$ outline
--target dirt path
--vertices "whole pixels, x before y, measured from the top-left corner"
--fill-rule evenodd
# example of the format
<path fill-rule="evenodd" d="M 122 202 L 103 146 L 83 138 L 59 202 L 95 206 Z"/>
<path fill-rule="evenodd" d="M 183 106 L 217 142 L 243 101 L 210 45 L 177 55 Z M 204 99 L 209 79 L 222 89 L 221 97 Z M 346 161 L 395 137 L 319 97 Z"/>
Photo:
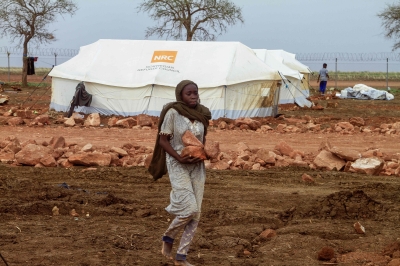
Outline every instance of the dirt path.
<path fill-rule="evenodd" d="M 370 176 L 332 171 L 331 172 L 292 167 L 284 167 L 258 171 L 226 171 L 208 170 L 201 221 L 188 257 L 189 261 L 195 265 L 224 265 L 228 266 L 259 265 L 342 265 L 383 266 L 400 259 L 400 241 L 398 237 L 400 216 L 400 177 Z M 173 265 L 160 255 L 161 237 L 172 217 L 163 209 L 168 205 L 170 188 L 167 176 L 154 183 L 144 167 L 106 167 L 88 171 L 86 167 L 54 168 L 18 167 L 0 164 L 0 253 L 9 265 L 149 265 Z M 373 147 L 387 153 L 400 153 L 400 135 L 356 132 L 350 135 L 335 133 L 279 133 L 275 131 L 267 133 L 235 130 L 223 131 L 211 128 L 207 139 L 220 142 L 221 151 L 233 150 L 236 143 L 244 142 L 252 148 L 265 148 L 271 151 L 278 142 L 284 141 L 297 150 L 315 154 L 322 141 L 329 140 L 332 145 L 361 151 Z M 279 124 L 290 122 L 282 118 L 301 119 L 308 116 L 323 129 L 356 116 L 363 118 L 367 127 L 374 129 L 382 124 L 400 121 L 400 101 L 397 97 L 392 101 L 362 101 L 326 99 L 317 100 L 325 108 L 329 102 L 338 102 L 337 108 L 326 108 L 320 111 L 296 108 L 292 105 L 280 106 L 281 117 L 260 119 L 275 129 Z M 82 145 L 89 143 L 99 147 L 112 147 L 135 142 L 153 148 L 156 130 L 123 129 L 104 126 L 97 128 L 74 127 L 70 128 L 53 124 L 48 126 L 16 126 L 0 125 L 0 141 L 11 135 L 17 136 L 22 142 L 33 139 L 39 142 L 48 141 L 55 136 L 63 136 L 67 142 Z M 10 106 L 21 104 L 32 92 L 31 104 L 37 101 L 34 110 L 46 112 L 50 97 L 44 87 L 34 91 L 28 88 L 17 93 L 8 93 L 12 98 L 9 105 L 0 107 L 0 113 L 4 113 Z M 318 260 L 318 254 L 324 247 L 333 252 L 331 260 Z M 264 239 L 259 235 L 267 229 L 275 230 L 276 236 Z M 353 226 L 358 221 L 365 227 L 365 234 L 357 234 Z M 315 183 L 302 182 L 303 173 L 314 177 Z M 58 206 L 60 215 L 54 217 L 52 209 Z M 78 218 L 70 215 L 72 208 L 78 213 Z M 0 258 L 0 265 L 6 264 Z"/>

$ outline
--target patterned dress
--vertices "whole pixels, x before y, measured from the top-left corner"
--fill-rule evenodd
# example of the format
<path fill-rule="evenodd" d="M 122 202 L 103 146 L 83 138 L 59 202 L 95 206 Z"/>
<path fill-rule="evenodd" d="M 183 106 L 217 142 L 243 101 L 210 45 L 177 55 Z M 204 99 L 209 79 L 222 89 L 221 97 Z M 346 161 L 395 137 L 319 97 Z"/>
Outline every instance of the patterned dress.
<path fill-rule="evenodd" d="M 204 190 L 205 178 L 206 176 L 204 163 L 203 161 L 193 164 L 180 164 L 177 160 L 167 153 L 166 156 L 166 162 L 172 189 L 170 195 L 170 203 L 166 210 L 171 214 L 182 217 L 194 215 L 193 219 L 199 221 Z M 200 122 L 196 120 L 192 123 L 188 118 L 179 114 L 175 109 L 172 108 L 167 111 L 162 125 L 161 126 L 160 134 L 171 136 L 170 143 L 173 148 L 179 155 L 184 147 L 182 140 L 183 134 L 189 129 L 202 143 L 204 136 L 204 125 Z"/>

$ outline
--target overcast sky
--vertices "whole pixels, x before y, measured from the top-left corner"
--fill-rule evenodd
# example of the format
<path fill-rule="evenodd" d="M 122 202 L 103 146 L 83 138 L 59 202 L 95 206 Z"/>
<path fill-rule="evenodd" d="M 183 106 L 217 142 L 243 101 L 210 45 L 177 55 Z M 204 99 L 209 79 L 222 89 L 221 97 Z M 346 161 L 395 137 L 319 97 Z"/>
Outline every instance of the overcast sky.
<path fill-rule="evenodd" d="M 370 53 L 391 52 L 394 41 L 384 37 L 381 21 L 377 16 L 388 4 L 398 2 L 390 0 L 250 0 L 231 0 L 242 8 L 245 23 L 229 28 L 227 33 L 219 37 L 216 41 L 239 41 L 252 48 L 282 49 L 295 54 L 304 53 L 331 53 L 335 52 L 352 53 Z M 50 27 L 55 30 L 56 41 L 45 46 L 51 48 L 63 48 L 78 49 L 82 46 L 92 43 L 100 39 L 144 39 L 146 27 L 156 24 L 145 14 L 138 13 L 136 8 L 141 1 L 137 0 L 75 0 L 79 9 L 74 16 L 61 18 Z M 11 47 L 17 45 L 4 38 L 0 40 L 0 47 L 6 46 Z M 0 57 L 0 66 L 4 66 L 4 60 Z"/>

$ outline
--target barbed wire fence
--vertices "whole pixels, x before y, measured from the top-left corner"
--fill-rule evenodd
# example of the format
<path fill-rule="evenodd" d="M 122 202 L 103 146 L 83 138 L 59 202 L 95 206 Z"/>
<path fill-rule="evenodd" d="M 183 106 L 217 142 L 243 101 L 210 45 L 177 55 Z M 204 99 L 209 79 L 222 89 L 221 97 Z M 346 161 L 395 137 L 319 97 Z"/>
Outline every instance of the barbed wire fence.
<path fill-rule="evenodd" d="M 28 49 L 27 57 L 38 57 L 38 62 L 42 68 L 51 68 L 58 64 L 66 61 L 77 55 L 80 49 L 58 48 L 42 48 L 34 47 Z M 23 49 L 20 47 L 0 47 L 0 67 L 7 67 L 8 71 L 8 78 L 10 81 L 10 68 L 15 67 L 22 67 L 22 61 Z"/>
<path fill-rule="evenodd" d="M 391 52 L 358 53 L 338 52 L 326 52 L 322 53 L 296 53 L 296 59 L 309 67 L 312 72 L 316 72 L 322 67 L 322 63 L 328 63 L 331 72 L 333 72 L 331 67 L 334 63 L 335 83 L 337 89 L 337 82 L 338 72 L 350 69 L 354 71 L 372 71 L 386 73 L 386 81 L 388 86 L 389 72 L 400 72 L 400 53 Z M 28 49 L 28 57 L 38 57 L 38 64 L 44 68 L 51 68 L 70 59 L 78 54 L 79 49 L 61 48 L 53 48 L 33 47 Z M 11 67 L 21 67 L 23 50 L 21 47 L 0 47 L 0 67 L 7 67 L 9 76 Z M 316 79 L 315 73 L 312 78 Z M 364 68 L 365 70 L 360 70 Z"/>
<path fill-rule="evenodd" d="M 385 73 L 386 84 L 386 88 L 389 89 L 389 72 L 398 72 L 400 64 L 400 53 L 392 52 L 361 53 L 353 53 L 334 52 L 330 53 L 300 53 L 296 54 L 296 59 L 301 62 L 305 63 L 307 66 L 307 63 L 315 64 L 317 61 L 321 67 L 323 63 L 329 62 L 334 64 L 335 68 L 334 76 L 335 80 L 335 88 L 338 88 L 337 84 L 339 68 L 339 65 L 363 64 L 367 64 L 370 69 L 380 69 L 376 72 L 381 72 Z"/>

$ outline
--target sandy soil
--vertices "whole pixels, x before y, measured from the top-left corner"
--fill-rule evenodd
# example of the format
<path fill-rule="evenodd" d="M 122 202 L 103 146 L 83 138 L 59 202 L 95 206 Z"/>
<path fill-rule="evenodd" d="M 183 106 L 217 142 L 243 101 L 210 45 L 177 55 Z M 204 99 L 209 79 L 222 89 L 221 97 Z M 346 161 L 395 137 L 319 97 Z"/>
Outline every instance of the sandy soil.
<path fill-rule="evenodd" d="M 399 177 L 378 176 L 374 177 L 340 172 L 330 172 L 291 167 L 287 168 L 273 168 L 263 171 L 226 171 L 208 170 L 201 222 L 187 260 L 196 265 L 387 265 L 400 257 L 399 220 L 400 186 Z M 14 167 L 0 164 L 0 253 L 5 260 L 0 259 L 0 265 L 6 261 L 9 265 L 173 265 L 160 256 L 161 236 L 172 217 L 163 209 L 168 205 L 170 186 L 167 176 L 154 183 L 144 167 L 129 168 L 109 167 L 86 172 L 84 166 L 69 169 L 57 168 Z M 292 147 L 310 154 L 316 153 L 321 142 L 327 139 L 335 146 L 362 151 L 373 146 L 387 153 L 400 152 L 400 135 L 389 135 L 356 133 L 352 135 L 309 133 L 284 134 L 234 130 L 222 131 L 212 128 L 207 140 L 219 141 L 222 151 L 230 150 L 239 140 L 254 148 L 264 147 L 271 150 L 279 141 L 284 140 Z M 49 141 L 52 136 L 64 136 L 67 142 L 75 142 L 81 145 L 91 143 L 96 146 L 121 146 L 125 143 L 137 142 L 150 147 L 154 145 L 156 132 L 130 129 L 73 127 L 67 128 L 56 124 L 42 127 L 0 125 L 0 141 L 13 134 L 21 140 Z M 326 108 L 320 111 L 296 108 L 292 105 L 280 106 L 281 117 L 259 119 L 263 123 L 275 127 L 281 123 L 288 123 L 283 118 L 301 118 L 308 114 L 323 127 L 357 116 L 364 118 L 368 126 L 377 127 L 381 124 L 400 121 L 400 100 L 391 101 L 317 100 L 323 107 L 333 101 L 338 103 L 338 108 Z M 0 107 L 0 114 L 15 105 L 22 104 L 40 112 L 45 112 L 50 99 L 48 87 L 24 88 L 17 92 L 7 88 L 5 93 L 11 97 L 9 104 Z M 333 248 L 334 257 L 331 261 L 318 261 L 318 252 L 325 247 Z M 277 236 L 264 240 L 258 236 L 266 229 L 275 229 Z M 366 234 L 357 234 L 352 226 L 358 220 L 365 228 Z M 306 184 L 300 179 L 305 172 L 317 181 L 313 184 Z M 51 216 L 54 205 L 60 209 L 60 216 Z M 81 215 L 74 218 L 68 214 L 73 208 Z"/>

